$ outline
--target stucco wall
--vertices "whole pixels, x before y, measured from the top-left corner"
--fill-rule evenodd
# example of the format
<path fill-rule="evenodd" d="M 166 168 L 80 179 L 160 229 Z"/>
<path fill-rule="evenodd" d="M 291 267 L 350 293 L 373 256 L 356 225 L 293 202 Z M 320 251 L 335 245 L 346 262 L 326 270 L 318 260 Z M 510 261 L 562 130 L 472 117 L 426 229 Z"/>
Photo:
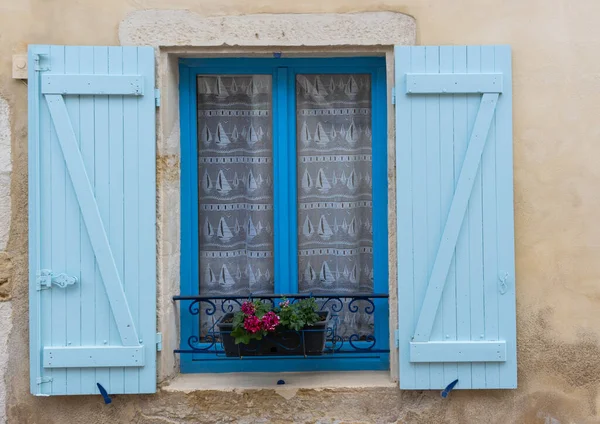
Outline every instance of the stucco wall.
<path fill-rule="evenodd" d="M 0 0 L 0 95 L 10 107 L 10 144 L 4 143 L 0 124 L 0 156 L 9 154 L 13 163 L 10 183 L 11 225 L 0 215 L 9 235 L 5 251 L 0 252 L 0 288 L 9 287 L 2 299 L 12 298 L 12 320 L 9 307 L 2 306 L 2 329 L 10 332 L 7 350 L 9 359 L 5 374 L 8 423 L 104 423 L 127 422 L 150 423 L 223 422 L 289 422 L 292 417 L 299 422 L 365 422 L 556 423 L 600 422 L 600 262 L 597 258 L 600 251 L 600 196 L 596 193 L 600 185 L 597 105 L 600 87 L 600 31 L 596 26 L 600 5 L 597 0 L 453 0 L 377 0 L 367 3 L 356 0 L 258 1 L 228 0 L 111 0 L 76 2 L 65 0 Z M 417 20 L 418 44 L 468 44 L 511 43 L 514 57 L 514 142 L 519 388 L 513 391 L 453 392 L 448 400 L 441 400 L 438 393 L 402 392 L 394 388 L 301 390 L 288 399 L 270 390 L 229 392 L 161 393 L 154 396 L 120 396 L 108 407 L 97 397 L 37 399 L 28 394 L 27 329 L 27 217 L 27 143 L 26 85 L 11 78 L 11 54 L 24 52 L 28 43 L 85 44 L 119 44 L 124 33 L 122 22 L 130 22 L 136 10 L 149 9 L 188 9 L 202 17 L 262 13 L 341 13 L 367 11 L 391 11 L 409 14 Z M 168 149 L 160 156 L 158 169 L 177 161 Z M 172 252 L 163 251 L 163 260 L 176 261 L 177 246 Z M 160 178 L 177 178 L 167 172 L 171 166 L 164 167 Z M 6 206 L 0 185 L 0 211 Z M 161 279 L 167 280 L 168 269 L 160 268 Z M 174 141 L 178 136 L 170 129 Z"/>

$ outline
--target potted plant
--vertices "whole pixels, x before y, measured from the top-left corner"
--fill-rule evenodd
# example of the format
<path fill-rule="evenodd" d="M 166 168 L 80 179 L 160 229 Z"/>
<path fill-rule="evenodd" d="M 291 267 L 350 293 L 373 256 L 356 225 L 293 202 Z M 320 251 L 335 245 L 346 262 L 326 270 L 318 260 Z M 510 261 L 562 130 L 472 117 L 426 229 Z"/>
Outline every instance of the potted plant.
<path fill-rule="evenodd" d="M 308 298 L 292 303 L 284 298 L 278 305 L 257 301 L 246 301 L 241 306 L 241 311 L 225 314 L 218 324 L 221 337 L 226 356 L 232 357 L 268 355 L 322 355 L 325 346 L 326 332 L 329 322 L 329 311 L 319 311 L 316 301 L 312 298 Z"/>

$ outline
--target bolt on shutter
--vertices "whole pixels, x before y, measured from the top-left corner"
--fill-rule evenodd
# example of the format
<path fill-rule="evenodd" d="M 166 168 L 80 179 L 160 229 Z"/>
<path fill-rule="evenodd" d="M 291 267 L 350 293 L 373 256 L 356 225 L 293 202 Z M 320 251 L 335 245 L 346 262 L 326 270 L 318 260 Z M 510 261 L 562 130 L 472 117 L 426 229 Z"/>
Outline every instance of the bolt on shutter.
<path fill-rule="evenodd" d="M 156 388 L 155 244 L 155 144 L 154 53 L 151 47 L 97 47 L 29 46 L 29 189 L 30 359 L 31 393 L 38 395 L 99 394 L 98 382 L 108 393 L 154 393 Z"/>
<path fill-rule="evenodd" d="M 399 47 L 395 48 L 396 110 L 396 159 L 397 185 L 400 387 L 404 389 L 443 389 L 457 379 L 456 389 L 495 388 L 515 388 L 517 384 L 512 161 L 512 93 L 510 48 L 506 46 L 438 46 L 432 47 Z"/>

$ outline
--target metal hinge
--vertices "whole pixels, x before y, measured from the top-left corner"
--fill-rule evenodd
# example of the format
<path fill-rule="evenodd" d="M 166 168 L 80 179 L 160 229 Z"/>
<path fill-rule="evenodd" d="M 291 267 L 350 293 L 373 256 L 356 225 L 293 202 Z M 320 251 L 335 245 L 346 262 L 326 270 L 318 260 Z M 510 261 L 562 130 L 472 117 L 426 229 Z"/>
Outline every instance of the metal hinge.
<path fill-rule="evenodd" d="M 156 88 L 155 89 L 154 91 L 155 95 L 155 105 L 156 107 L 160 107 L 160 89 Z"/>
<path fill-rule="evenodd" d="M 392 87 L 392 92 L 391 90 L 392 96 L 391 100 L 393 105 L 397 104 L 396 103 L 396 91 L 395 87 Z"/>
<path fill-rule="evenodd" d="M 50 70 L 49 62 L 49 58 L 48 54 L 44 54 L 38 53 L 40 54 L 33 54 L 34 64 L 33 68 L 35 72 L 48 71 Z"/>
<path fill-rule="evenodd" d="M 60 288 L 65 288 L 78 282 L 78 279 L 79 278 L 62 273 L 54 275 L 51 270 L 45 269 L 38 272 L 36 288 L 38 291 L 52 288 L 52 284 Z"/>
<path fill-rule="evenodd" d="M 156 348 L 158 352 L 162 351 L 162 334 L 161 332 L 157 332 L 156 335 Z"/>
<path fill-rule="evenodd" d="M 399 331 L 397 328 L 394 333 L 394 339 L 395 347 L 398 348 L 399 348 Z"/>

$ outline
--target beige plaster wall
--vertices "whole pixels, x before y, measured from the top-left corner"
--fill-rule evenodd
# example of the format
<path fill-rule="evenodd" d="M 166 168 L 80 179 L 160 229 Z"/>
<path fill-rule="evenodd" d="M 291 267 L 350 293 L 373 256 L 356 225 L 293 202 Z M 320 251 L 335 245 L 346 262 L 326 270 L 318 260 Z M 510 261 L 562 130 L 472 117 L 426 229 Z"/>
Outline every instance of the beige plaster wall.
<path fill-rule="evenodd" d="M 368 3 L 357 0 L 305 1 L 273 0 L 107 0 L 97 1 L 53 0 L 0 0 L 0 95 L 10 107 L 12 178 L 10 182 L 12 213 L 7 247 L 0 261 L 0 282 L 10 290 L 1 300 L 12 299 L 12 328 L 8 343 L 9 362 L 5 376 L 8 423 L 107 423 L 290 422 L 292 418 L 297 422 L 516 423 L 600 423 L 600 260 L 600 224 L 600 194 L 598 102 L 600 91 L 600 31 L 597 26 L 600 4 L 597 0 L 375 0 Z M 418 44 L 464 44 L 511 43 L 514 54 L 514 145 L 518 323 L 519 389 L 512 391 L 453 392 L 449 399 L 442 401 L 438 393 L 402 392 L 394 388 L 300 390 L 289 399 L 269 390 L 228 392 L 162 393 L 152 396 L 118 396 L 110 406 L 104 406 L 98 397 L 37 399 L 28 394 L 27 328 L 27 222 L 27 141 L 26 86 L 11 78 L 11 54 L 24 52 L 29 43 L 84 44 L 119 44 L 119 25 L 133 12 L 145 9 L 188 9 L 202 16 L 240 15 L 258 13 L 340 13 L 368 11 L 390 11 L 406 13 L 417 19 Z M 175 159 L 167 148 L 158 160 L 166 179 Z M 2 321 L 11 320 L 10 314 L 1 314 Z M 177 261 L 165 251 L 165 259 Z"/>

